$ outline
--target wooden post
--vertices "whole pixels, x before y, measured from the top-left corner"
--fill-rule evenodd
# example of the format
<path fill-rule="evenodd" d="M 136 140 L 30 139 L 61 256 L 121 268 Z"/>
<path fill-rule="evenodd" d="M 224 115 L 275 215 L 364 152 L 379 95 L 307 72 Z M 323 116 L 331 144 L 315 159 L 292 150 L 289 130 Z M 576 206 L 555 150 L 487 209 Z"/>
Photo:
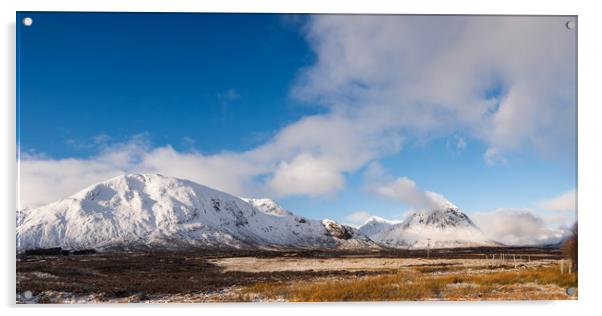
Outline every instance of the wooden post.
<path fill-rule="evenodd" d="M 560 260 L 560 273 L 563 274 L 564 274 L 564 259 Z"/>
<path fill-rule="evenodd" d="M 516 258 L 514 254 L 513 256 L 513 261 L 515 270 L 516 268 Z"/>

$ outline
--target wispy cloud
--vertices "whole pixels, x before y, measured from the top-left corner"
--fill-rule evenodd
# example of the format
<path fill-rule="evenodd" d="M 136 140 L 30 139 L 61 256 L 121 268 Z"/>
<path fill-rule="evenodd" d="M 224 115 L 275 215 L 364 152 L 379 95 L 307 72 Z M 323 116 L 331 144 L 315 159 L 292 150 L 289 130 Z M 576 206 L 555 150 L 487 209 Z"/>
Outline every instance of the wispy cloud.
<path fill-rule="evenodd" d="M 70 145 L 77 149 L 89 149 L 98 148 L 106 145 L 110 142 L 111 138 L 107 133 L 101 133 L 85 139 L 84 140 L 72 138 L 66 139 L 65 142 Z"/>
<path fill-rule="evenodd" d="M 457 153 L 460 153 L 466 149 L 468 145 L 464 137 L 462 137 L 458 135 L 453 135 L 453 137 L 447 141 L 446 145 L 448 149 L 449 149 Z"/>
<path fill-rule="evenodd" d="M 414 180 L 404 176 L 395 178 L 388 174 L 386 170 L 377 162 L 373 162 L 368 165 L 363 174 L 365 189 L 370 192 L 382 197 L 399 201 L 411 208 L 416 209 L 434 209 L 450 207 L 456 206 L 441 194 L 419 188 Z"/>
<path fill-rule="evenodd" d="M 553 197 L 549 199 L 538 204 L 538 207 L 545 210 L 563 212 L 575 212 L 577 204 L 577 193 L 575 189 L 572 189 L 558 196 Z"/>
<path fill-rule="evenodd" d="M 423 190 L 417 187 L 416 183 L 412 180 L 406 177 L 400 177 L 391 182 L 386 183 L 373 187 L 372 190 L 377 194 L 384 197 L 398 200 L 413 208 L 420 209 L 437 209 L 449 207 L 455 207 L 449 200 L 439 193 Z"/>

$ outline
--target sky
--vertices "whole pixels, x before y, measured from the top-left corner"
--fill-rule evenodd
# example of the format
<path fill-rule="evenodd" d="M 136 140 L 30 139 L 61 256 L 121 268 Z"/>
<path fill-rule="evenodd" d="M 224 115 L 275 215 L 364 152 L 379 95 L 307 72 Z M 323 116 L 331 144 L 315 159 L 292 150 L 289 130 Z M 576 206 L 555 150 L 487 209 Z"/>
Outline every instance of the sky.
<path fill-rule="evenodd" d="M 39 206 L 71 195 L 87 186 L 128 172 L 157 173 L 191 180 L 242 197 L 270 197 L 289 210 L 311 218 L 329 218 L 356 226 L 373 216 L 400 220 L 413 210 L 455 204 L 499 240 L 515 244 L 554 241 L 576 220 L 576 31 L 565 26 L 576 17 L 512 16 L 398 16 L 237 14 L 57 13 L 19 12 L 17 19 L 32 17 L 32 26 L 18 25 L 17 66 L 18 89 L 17 139 L 20 163 L 20 208 Z"/>

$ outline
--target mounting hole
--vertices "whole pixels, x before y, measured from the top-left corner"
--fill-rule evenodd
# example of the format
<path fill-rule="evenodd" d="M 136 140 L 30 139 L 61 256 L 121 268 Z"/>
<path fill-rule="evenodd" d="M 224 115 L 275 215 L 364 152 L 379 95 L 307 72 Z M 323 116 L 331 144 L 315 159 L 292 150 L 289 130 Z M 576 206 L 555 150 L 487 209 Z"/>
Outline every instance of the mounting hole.
<path fill-rule="evenodd" d="M 575 295 L 575 289 L 572 287 L 568 287 L 566 291 L 567 295 L 571 296 Z"/>
<path fill-rule="evenodd" d="M 33 23 L 33 22 L 32 18 L 28 17 L 26 17 L 22 19 L 22 21 L 23 25 L 27 26 L 31 26 Z"/>
<path fill-rule="evenodd" d="M 573 29 L 574 29 L 575 25 L 575 22 L 572 20 L 568 20 L 570 21 L 567 21 L 565 25 L 566 25 L 566 28 L 570 30 Z"/>

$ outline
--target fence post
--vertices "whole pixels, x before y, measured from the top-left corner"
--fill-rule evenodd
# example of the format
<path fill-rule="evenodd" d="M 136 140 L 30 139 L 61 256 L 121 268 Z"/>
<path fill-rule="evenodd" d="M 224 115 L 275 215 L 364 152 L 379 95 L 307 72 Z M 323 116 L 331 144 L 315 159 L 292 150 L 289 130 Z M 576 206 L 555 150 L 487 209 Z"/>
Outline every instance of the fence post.
<path fill-rule="evenodd" d="M 564 259 L 561 259 L 560 262 L 560 273 L 563 274 L 564 274 Z"/>

